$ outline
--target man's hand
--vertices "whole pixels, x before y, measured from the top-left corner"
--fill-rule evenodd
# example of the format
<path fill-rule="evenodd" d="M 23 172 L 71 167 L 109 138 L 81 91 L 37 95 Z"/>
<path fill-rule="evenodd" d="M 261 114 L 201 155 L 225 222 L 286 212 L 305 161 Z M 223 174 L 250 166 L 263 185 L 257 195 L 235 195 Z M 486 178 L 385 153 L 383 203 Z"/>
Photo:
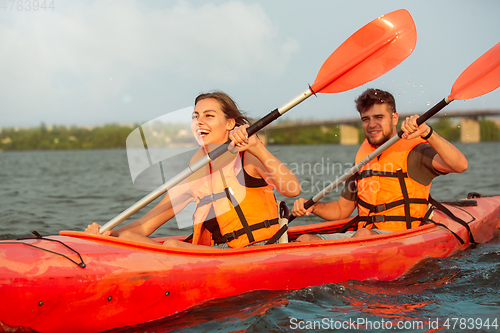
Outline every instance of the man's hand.
<path fill-rule="evenodd" d="M 427 124 L 423 123 L 419 126 L 418 127 L 417 120 L 420 117 L 417 115 L 413 115 L 415 116 L 408 117 L 405 119 L 401 125 L 401 129 L 404 133 L 402 137 L 403 139 L 407 139 L 410 140 L 419 137 L 425 137 L 430 132 L 430 128 Z"/>
<path fill-rule="evenodd" d="M 302 198 L 298 198 L 294 203 L 294 205 L 292 209 L 292 213 L 295 217 L 299 217 L 304 215 L 309 216 L 314 210 L 315 205 L 311 206 L 310 208 L 306 210 L 304 206 L 305 202 L 307 202 L 308 201 Z"/>

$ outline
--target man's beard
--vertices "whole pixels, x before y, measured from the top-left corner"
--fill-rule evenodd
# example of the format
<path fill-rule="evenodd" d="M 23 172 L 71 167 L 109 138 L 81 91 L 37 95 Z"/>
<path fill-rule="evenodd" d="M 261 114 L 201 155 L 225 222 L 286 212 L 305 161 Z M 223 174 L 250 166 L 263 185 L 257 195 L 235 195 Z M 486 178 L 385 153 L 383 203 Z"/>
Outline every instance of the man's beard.
<path fill-rule="evenodd" d="M 373 146 L 379 146 L 383 144 L 389 140 L 391 137 L 392 139 L 393 134 L 392 132 L 385 134 L 384 135 L 382 131 L 383 136 L 379 139 L 378 138 L 376 139 L 371 138 L 366 132 L 365 135 L 365 136 L 370 144 Z"/>

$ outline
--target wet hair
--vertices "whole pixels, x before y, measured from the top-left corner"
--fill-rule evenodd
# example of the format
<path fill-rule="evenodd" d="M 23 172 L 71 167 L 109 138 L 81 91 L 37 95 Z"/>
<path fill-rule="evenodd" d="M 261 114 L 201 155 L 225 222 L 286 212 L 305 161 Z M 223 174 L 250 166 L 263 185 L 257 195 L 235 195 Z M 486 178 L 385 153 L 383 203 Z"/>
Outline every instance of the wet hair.
<path fill-rule="evenodd" d="M 203 93 L 197 96 L 195 100 L 195 105 L 200 101 L 204 99 L 213 99 L 217 100 L 220 104 L 222 110 L 225 115 L 226 119 L 234 119 L 236 124 L 235 126 L 240 126 L 246 124 L 250 124 L 250 119 L 246 116 L 244 112 L 239 109 L 235 101 L 227 94 L 221 91 L 212 91 L 214 92 Z"/>
<path fill-rule="evenodd" d="M 365 91 L 355 100 L 356 108 L 360 114 L 366 111 L 371 108 L 375 104 L 386 104 L 393 113 L 397 112 L 396 111 L 396 107 L 395 100 L 392 94 L 386 91 L 370 88 Z"/>

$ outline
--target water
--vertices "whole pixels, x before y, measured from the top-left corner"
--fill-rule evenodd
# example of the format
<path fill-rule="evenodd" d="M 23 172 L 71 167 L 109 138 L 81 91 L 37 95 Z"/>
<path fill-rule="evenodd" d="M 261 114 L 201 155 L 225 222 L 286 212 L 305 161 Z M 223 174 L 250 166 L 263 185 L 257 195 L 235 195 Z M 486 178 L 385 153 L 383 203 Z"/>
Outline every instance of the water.
<path fill-rule="evenodd" d="M 398 323 L 408 332 L 428 332 L 437 328 L 452 332 L 470 331 L 483 332 L 500 331 L 490 324 L 500 321 L 500 240 L 498 233 L 492 241 L 475 246 L 450 258 L 428 260 L 401 279 L 390 282 L 366 282 L 350 281 L 285 292 L 255 292 L 220 301 L 214 301 L 176 316 L 153 323 L 132 328 L 115 330 L 118 332 L 292 332 L 323 331 L 343 326 L 368 331 L 385 331 L 390 328 L 399 331 Z M 6 152 L 0 153 L 0 239 L 11 239 L 31 236 L 31 231 L 36 230 L 43 235 L 57 234 L 61 230 L 83 230 L 92 220 L 103 224 L 147 194 L 133 187 L 124 150 L 98 150 L 94 151 Z M 270 146 L 270 150 L 297 173 L 303 188 L 303 197 L 309 198 L 345 171 L 353 161 L 357 146 L 320 145 L 316 146 Z M 469 159 L 469 168 L 463 175 L 451 174 L 437 178 L 433 183 L 431 193 L 438 201 L 462 198 L 472 191 L 488 194 L 500 194 L 500 178 L 498 174 L 500 162 L 500 149 L 497 143 L 457 145 Z M 179 230 L 175 222 L 168 222 L 154 236 L 189 234 L 189 229 Z M 322 221 L 314 217 L 303 217 L 293 221 L 296 225 Z M 333 200 L 339 197 L 340 189 L 329 194 L 326 199 Z M 295 199 L 286 199 L 277 195 L 291 207 Z M 491 328 L 484 327 L 487 319 Z M 450 329 L 443 327 L 447 322 Z"/>

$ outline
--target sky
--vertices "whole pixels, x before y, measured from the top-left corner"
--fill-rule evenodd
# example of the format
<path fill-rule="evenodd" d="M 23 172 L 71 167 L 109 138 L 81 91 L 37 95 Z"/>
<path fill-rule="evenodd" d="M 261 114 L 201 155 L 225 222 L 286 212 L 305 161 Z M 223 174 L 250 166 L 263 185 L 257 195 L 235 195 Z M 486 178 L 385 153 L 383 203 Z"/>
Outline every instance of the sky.
<path fill-rule="evenodd" d="M 357 30 L 379 16 L 403 8 L 409 11 L 417 28 L 417 43 L 414 52 L 398 66 L 386 74 L 362 86 L 342 93 L 322 94 L 308 99 L 284 115 L 285 120 L 328 119 L 357 116 L 353 100 L 367 88 L 374 87 L 390 91 L 395 96 L 399 113 L 421 114 L 448 95 L 455 80 L 472 62 L 500 41 L 500 1 L 470 0 L 411 1 L 401 0 L 354 1 L 320 0 L 214 1 L 78 0 L 46 0 L 47 8 L 35 10 L 33 1 L 0 1 L 0 127 L 25 127 L 45 125 L 95 126 L 113 123 L 124 124 L 141 124 L 170 112 L 192 106 L 198 93 L 216 90 L 226 91 L 252 118 L 259 118 L 294 98 L 312 84 L 321 65 L 336 48 Z M 454 101 L 446 110 L 500 109 L 500 88 L 491 93 L 468 101 Z"/>

